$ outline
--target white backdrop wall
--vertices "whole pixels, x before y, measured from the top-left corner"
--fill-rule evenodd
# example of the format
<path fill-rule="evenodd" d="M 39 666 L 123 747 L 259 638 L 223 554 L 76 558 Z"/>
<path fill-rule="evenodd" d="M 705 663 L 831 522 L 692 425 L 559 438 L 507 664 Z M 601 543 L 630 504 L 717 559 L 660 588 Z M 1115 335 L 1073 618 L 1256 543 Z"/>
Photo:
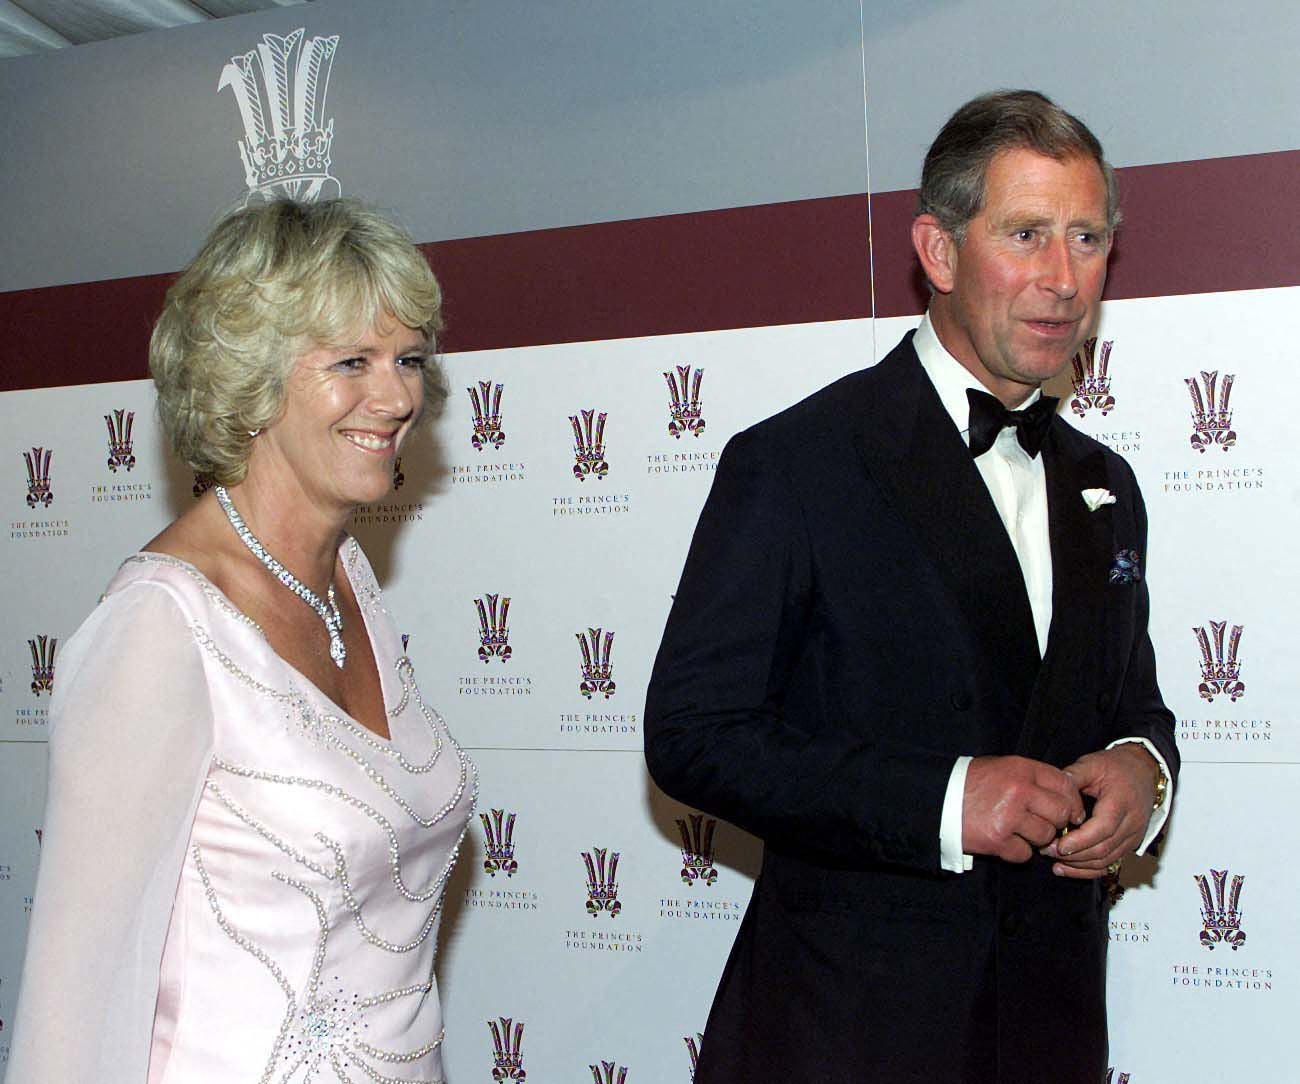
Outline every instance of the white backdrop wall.
<path fill-rule="evenodd" d="M 456 873 L 440 939 L 449 1075 L 456 1083 L 493 1079 L 495 1023 L 534 1080 L 689 1082 L 693 1051 L 757 867 L 760 844 L 722 822 L 689 862 L 680 835 L 695 813 L 664 797 L 647 778 L 640 750 L 645 685 L 689 537 L 729 435 L 888 351 L 916 316 L 852 319 L 453 353 L 443 359 L 453 396 L 429 436 L 403 453 L 399 489 L 355 518 L 430 703 L 438 705 L 481 768 L 480 808 Z M 554 4 L 570 44 L 545 36 L 541 17 L 509 4 L 487 17 L 462 4 L 353 6 L 322 0 L 307 9 L 71 51 L 51 60 L 65 89 L 111 77 L 143 84 L 182 145 L 160 167 L 127 154 L 128 111 L 53 117 L 75 153 L 110 145 L 122 190 L 79 201 L 39 183 L 46 163 L 20 178 L 4 224 L 40 250 L 27 266 L 4 260 L 7 290 L 175 270 L 218 210 L 242 193 L 236 105 L 216 81 L 230 57 L 306 23 L 307 37 L 336 34 L 333 175 L 343 190 L 392 205 L 421 240 L 864 191 L 864 117 L 885 145 L 872 170 L 905 188 L 946 111 L 990 85 L 1037 83 L 1086 116 L 1128 165 L 1294 149 L 1294 109 L 1221 118 L 1220 99 L 1202 89 L 1204 130 L 1155 124 L 1189 106 L 1163 84 L 1183 59 L 1156 53 L 1109 96 L 1093 71 L 1067 77 L 1036 51 L 992 70 L 955 56 L 944 87 L 918 95 L 915 116 L 901 108 L 916 82 L 894 59 L 899 49 L 920 61 L 958 30 L 992 46 L 1020 16 L 969 25 L 977 4 L 921 5 L 915 21 L 867 14 L 865 107 L 857 3 L 810 4 L 793 47 L 789 22 L 726 3 L 707 26 L 685 8 L 667 11 L 698 49 L 659 80 L 627 76 L 633 12 Z M 1165 696 L 1176 715 L 1185 768 L 1164 856 L 1126 868 L 1130 889 L 1111 914 L 1111 990 L 1113 1082 L 1210 1081 L 1231 1074 L 1262 1082 L 1292 1080 L 1284 1035 L 1300 972 L 1300 942 L 1289 920 L 1300 877 L 1280 846 L 1300 774 L 1289 609 L 1299 586 L 1292 553 L 1300 516 L 1287 384 L 1300 331 L 1297 287 L 1108 301 L 1103 317 L 1111 403 L 1069 402 L 1082 390 L 1063 377 L 1064 414 L 1132 462 L 1150 506 L 1153 631 Z M 3 631 L 0 635 L 0 1075 L 5 1061 L 40 841 L 49 682 L 57 682 L 57 647 L 80 623 L 119 562 L 193 499 L 194 480 L 164 449 L 146 380 L 63 386 L 54 363 L 46 386 L 0 393 Z M 1191 381 L 1205 397 L 1205 373 L 1231 380 L 1232 441 L 1196 448 Z M 1198 877 L 1242 877 L 1234 915 L 1245 940 L 1207 944 Z M 506 47 L 517 39 L 582 54 L 581 72 L 538 64 L 550 101 L 529 106 L 545 123 L 521 123 L 529 66 Z M 1220 49 L 1243 84 L 1262 79 L 1273 46 L 1258 19 L 1240 29 L 1256 52 L 1235 51 L 1209 23 L 1193 46 Z M 1213 637 L 1213 621 L 1241 630 L 1225 693 L 1207 686 L 1196 628 Z M 681 366 L 699 374 L 703 429 L 673 435 L 669 382 Z M 572 416 L 603 415 L 605 475 L 576 477 Z M 500 389 L 500 444 L 476 447 L 473 396 L 483 382 Z M 585 689 L 579 638 L 595 629 L 610 645 L 611 685 Z M 584 854 L 596 863 L 617 853 L 617 913 L 593 905 Z M 0 62 L 0 83 L 33 103 L 44 90 L 35 60 Z M 485 661 L 477 601 L 510 599 L 508 626 Z M 385 76 L 362 88 L 391 50 L 430 54 L 405 83 Z M 1142 159 L 1130 100 L 1141 101 L 1162 139 L 1157 157 Z M 109 416 L 132 420 L 130 455 L 111 463 Z M 806 117 L 800 154 L 773 155 L 773 136 Z M 605 173 L 575 197 L 575 145 Z M 32 483 L 22 457 L 48 453 L 48 491 Z M 15 141 L 36 156 L 32 121 L 9 118 Z M 222 132 L 194 137 L 185 116 L 228 121 Z M 1158 7 L 1188 35 L 1185 5 Z M 719 74 L 701 40 L 727 45 Z M 1259 5 L 1261 16 L 1296 22 L 1281 6 Z M 657 23 L 643 49 L 675 40 Z M 142 234 L 149 215 L 167 196 L 159 228 Z M 469 135 L 487 100 L 500 109 Z M 438 110 L 426 111 L 421 89 L 438 91 Z"/>

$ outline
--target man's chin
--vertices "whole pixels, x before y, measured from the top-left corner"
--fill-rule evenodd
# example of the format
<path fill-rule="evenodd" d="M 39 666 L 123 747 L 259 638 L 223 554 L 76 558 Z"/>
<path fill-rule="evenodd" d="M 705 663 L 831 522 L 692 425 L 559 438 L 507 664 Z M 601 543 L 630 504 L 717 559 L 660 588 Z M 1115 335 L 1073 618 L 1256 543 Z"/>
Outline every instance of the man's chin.
<path fill-rule="evenodd" d="M 1077 344 L 1072 342 L 1049 350 L 1040 350 L 1026 353 L 1020 360 L 1016 373 L 1028 383 L 1037 385 L 1049 382 L 1066 370 L 1084 340 L 1080 340 Z"/>

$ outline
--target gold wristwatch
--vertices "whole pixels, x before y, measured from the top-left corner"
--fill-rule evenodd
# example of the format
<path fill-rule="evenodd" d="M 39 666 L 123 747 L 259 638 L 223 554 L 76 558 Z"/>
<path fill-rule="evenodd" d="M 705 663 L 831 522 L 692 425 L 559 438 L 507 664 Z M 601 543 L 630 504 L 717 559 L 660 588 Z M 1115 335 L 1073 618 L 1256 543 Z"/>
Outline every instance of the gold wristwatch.
<path fill-rule="evenodd" d="M 1169 779 L 1164 769 L 1157 760 L 1156 764 L 1157 770 L 1157 777 L 1153 807 L 1153 811 L 1160 808 L 1165 800 L 1169 784 Z"/>

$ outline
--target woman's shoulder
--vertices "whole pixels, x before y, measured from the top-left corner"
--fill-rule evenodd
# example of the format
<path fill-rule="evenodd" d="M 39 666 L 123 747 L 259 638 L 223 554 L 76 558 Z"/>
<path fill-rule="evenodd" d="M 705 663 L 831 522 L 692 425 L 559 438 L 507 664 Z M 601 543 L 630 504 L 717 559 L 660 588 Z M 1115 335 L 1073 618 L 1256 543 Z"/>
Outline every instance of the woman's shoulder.
<path fill-rule="evenodd" d="M 212 610 L 221 611 L 245 624 L 249 621 L 232 603 L 223 589 L 222 563 L 226 558 L 223 548 L 214 543 L 210 509 L 200 503 L 186 512 L 124 561 L 106 589 L 102 602 L 131 601 L 134 608 L 152 601 L 154 605 L 170 605 L 180 610 L 188 620 L 205 622 Z"/>
<path fill-rule="evenodd" d="M 126 557 L 104 590 L 100 603 L 106 603 L 121 599 L 140 600 L 149 595 L 159 598 L 169 597 L 183 609 L 205 597 L 205 587 L 211 586 L 206 576 L 191 563 L 168 553 L 149 550 L 142 550 Z"/>
<path fill-rule="evenodd" d="M 179 611 L 189 623 L 197 622 L 207 627 L 214 612 L 259 634 L 263 631 L 218 588 L 204 571 L 189 561 L 170 553 L 146 549 L 130 556 L 120 566 L 101 599 L 101 606 L 119 604 L 124 609 L 138 610 L 143 606 L 152 608 L 163 607 Z"/>
<path fill-rule="evenodd" d="M 202 612 L 211 605 L 183 562 L 161 554 L 141 552 L 129 557 L 117 570 L 93 609 L 59 648 L 57 692 L 64 693 L 88 664 L 93 672 L 95 659 L 111 660 L 122 667 L 155 669 L 173 664 L 176 653 L 187 650 L 193 642 L 191 629 L 203 620 Z"/>
<path fill-rule="evenodd" d="M 227 548 L 220 544 L 220 534 L 213 529 L 212 503 L 205 498 L 144 545 L 141 550 L 125 560 L 106 590 L 105 599 L 132 588 L 147 587 L 166 592 L 192 618 L 215 608 L 248 622 L 230 600 L 225 586 L 230 558 Z"/>

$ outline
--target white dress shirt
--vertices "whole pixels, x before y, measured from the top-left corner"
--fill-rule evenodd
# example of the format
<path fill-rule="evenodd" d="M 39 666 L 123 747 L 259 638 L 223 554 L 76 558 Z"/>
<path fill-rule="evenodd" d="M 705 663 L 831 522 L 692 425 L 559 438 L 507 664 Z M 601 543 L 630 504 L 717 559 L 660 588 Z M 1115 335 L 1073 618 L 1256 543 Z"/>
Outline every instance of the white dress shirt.
<path fill-rule="evenodd" d="M 1045 655 L 1051 621 L 1053 587 L 1045 471 L 1042 455 L 1031 458 L 1020 445 L 1014 427 L 1002 429 L 991 448 L 973 461 L 989 491 L 1019 561 L 1031 609 L 1040 655 Z M 964 440 L 969 442 L 969 405 L 966 389 L 988 390 L 943 347 L 926 314 L 912 339 L 914 348 L 943 405 Z M 972 757 L 962 756 L 956 759 L 945 794 L 940 824 L 940 865 L 947 871 L 958 873 L 971 869 L 973 857 L 962 852 L 962 810 L 967 771 Z M 1172 788 L 1167 788 L 1163 803 L 1152 813 L 1139 853 L 1143 853 L 1162 828 L 1167 817 Z M 1107 747 L 1137 741 L 1150 752 L 1168 778 L 1168 765 L 1150 742 L 1140 737 L 1121 738 Z M 1036 388 L 1017 409 L 1028 407 L 1042 395 Z"/>

